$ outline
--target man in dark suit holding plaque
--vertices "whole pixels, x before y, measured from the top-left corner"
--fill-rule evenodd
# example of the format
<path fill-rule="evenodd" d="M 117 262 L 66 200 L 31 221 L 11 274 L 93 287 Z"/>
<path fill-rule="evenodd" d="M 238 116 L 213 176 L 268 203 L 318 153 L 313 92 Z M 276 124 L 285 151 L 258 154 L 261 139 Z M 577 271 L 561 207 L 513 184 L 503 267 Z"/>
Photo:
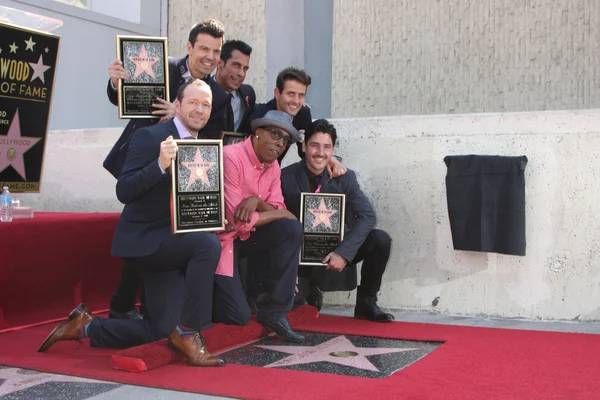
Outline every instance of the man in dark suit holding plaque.
<path fill-rule="evenodd" d="M 169 345 L 183 353 L 190 364 L 197 366 L 222 366 L 225 361 L 208 353 L 200 331 L 210 328 L 212 317 L 212 302 L 214 274 L 219 260 L 221 248 L 219 240 L 213 233 L 193 232 L 182 234 L 171 234 L 170 198 L 171 178 L 167 171 L 177 153 L 176 139 L 194 138 L 209 119 L 212 95 L 209 86 L 201 80 L 193 80 L 180 87 L 175 104 L 175 118 L 165 123 L 141 129 L 133 134 L 123 169 L 116 186 L 117 196 L 125 205 L 116 227 L 111 254 L 122 259 L 143 278 L 148 316 L 143 320 L 93 318 L 85 305 L 81 304 L 70 314 L 68 320 L 57 326 L 39 348 L 40 352 L 47 351 L 56 341 L 73 340 L 89 337 L 91 346 L 120 348 L 137 345 L 169 337 Z"/>
<path fill-rule="evenodd" d="M 253 134 L 250 125 L 256 100 L 256 95 L 252 86 L 243 83 L 245 79 L 249 66 L 252 49 L 248 44 L 240 40 L 228 40 L 223 46 L 221 54 L 221 60 L 218 65 L 215 77 L 218 84 L 227 92 L 230 99 L 230 104 L 228 105 L 227 116 L 223 130 L 231 132 L 239 132 L 248 135 Z"/>
<path fill-rule="evenodd" d="M 381 230 L 375 229 L 376 217 L 371 203 L 360 188 L 355 173 L 349 169 L 345 175 L 331 179 L 327 169 L 333 155 L 337 138 L 336 128 L 325 119 L 315 120 L 306 132 L 302 146 L 305 153 L 305 159 L 282 169 L 282 189 L 286 206 L 296 217 L 300 217 L 301 193 L 324 193 L 345 194 L 346 203 L 345 220 L 345 234 L 342 242 L 323 259 L 324 267 L 299 266 L 299 278 L 312 284 L 313 290 L 335 291 L 340 290 L 352 290 L 357 286 L 356 263 L 363 261 L 360 285 L 357 290 L 357 297 L 354 316 L 378 322 L 386 322 L 394 319 L 392 315 L 381 311 L 377 304 L 377 294 L 380 289 L 382 278 L 390 255 L 391 239 L 387 233 Z M 307 297 L 323 296 L 319 293 L 306 293 L 307 285 L 301 285 L 297 298 L 301 303 Z M 319 308 L 322 303 L 322 299 L 316 302 Z"/>
<path fill-rule="evenodd" d="M 120 137 L 106 158 L 103 165 L 115 178 L 119 178 L 132 134 L 138 129 L 172 119 L 174 115 L 174 103 L 176 95 L 180 86 L 190 79 L 201 79 L 209 85 L 213 96 L 210 118 L 204 127 L 199 131 L 199 138 L 220 138 L 222 126 L 225 122 L 229 98 L 226 93 L 215 81 L 210 75 L 219 62 L 224 33 L 224 28 L 222 23 L 214 19 L 206 19 L 195 25 L 190 31 L 187 46 L 188 55 L 181 59 L 169 58 L 169 101 L 158 98 L 156 104 L 155 118 L 132 119 L 127 125 Z M 142 317 L 135 308 L 136 296 L 140 281 L 136 273 L 125 266 L 116 291 L 111 298 L 110 311 L 110 316 L 114 318 L 129 318 L 138 319 Z M 107 94 L 109 99 L 114 105 L 118 105 L 117 90 L 118 80 L 129 78 L 120 60 L 114 60 L 109 67 L 110 78 L 107 87 Z M 142 297 L 142 310 L 144 304 Z"/>

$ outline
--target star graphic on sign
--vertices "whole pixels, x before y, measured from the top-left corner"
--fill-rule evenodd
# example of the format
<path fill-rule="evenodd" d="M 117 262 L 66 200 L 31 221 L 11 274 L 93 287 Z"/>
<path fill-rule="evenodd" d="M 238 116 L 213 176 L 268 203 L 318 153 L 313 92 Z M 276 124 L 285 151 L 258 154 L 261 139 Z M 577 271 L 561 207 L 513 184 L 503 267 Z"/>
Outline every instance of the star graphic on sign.
<path fill-rule="evenodd" d="M 134 74 L 134 78 L 140 75 L 145 72 L 153 78 L 155 78 L 155 75 L 152 66 L 155 63 L 160 59 L 156 57 L 149 57 L 146 50 L 145 45 L 142 45 L 139 56 L 135 57 L 127 57 L 136 64 L 136 70 Z"/>
<path fill-rule="evenodd" d="M 344 336 L 339 336 L 315 346 L 282 346 L 256 345 L 261 348 L 291 354 L 291 356 L 285 358 L 267 365 L 264 367 L 281 367 L 320 362 L 327 362 L 376 372 L 380 372 L 378 368 L 369 361 L 366 357 L 377 355 L 412 351 L 419 350 L 418 348 L 393 348 L 357 347 L 348 339 Z"/>
<path fill-rule="evenodd" d="M 25 51 L 27 50 L 31 50 L 33 53 L 33 47 L 36 43 L 37 42 L 33 42 L 31 35 L 28 41 L 24 41 L 26 45 L 26 47 Z"/>
<path fill-rule="evenodd" d="M 42 57 L 41 53 L 37 63 L 33 63 L 29 62 L 29 63 L 33 70 L 33 73 L 30 81 L 32 82 L 37 78 L 39 78 L 45 85 L 45 80 L 44 75 L 45 71 L 52 67 L 48 66 L 47 66 L 43 64 L 43 55 Z"/>
<path fill-rule="evenodd" d="M 25 180 L 27 180 L 25 170 L 24 157 L 22 156 L 42 138 L 40 138 L 21 136 L 19 113 L 17 109 L 9 127 L 7 135 L 0 135 L 0 172 L 4 171 L 10 164 L 20 176 Z"/>
<path fill-rule="evenodd" d="M 0 54 L 2 54 L 2 48 L 0 48 Z"/>
<path fill-rule="evenodd" d="M 330 210 L 326 207 L 324 199 L 322 198 L 318 209 L 308 209 L 315 217 L 315 219 L 312 228 L 314 228 L 321 224 L 325 224 L 328 228 L 332 228 L 330 219 L 334 214 L 338 212 L 337 210 Z"/>
<path fill-rule="evenodd" d="M 14 41 L 12 45 L 9 45 L 10 49 L 10 53 L 15 53 L 15 55 L 17 50 L 18 48 L 18 47 Z"/>
<path fill-rule="evenodd" d="M 190 162 L 182 162 L 180 163 L 190 170 L 190 175 L 188 185 L 192 185 L 194 183 L 199 179 L 207 185 L 211 184 L 208 179 L 207 171 L 216 163 L 214 162 L 204 162 L 199 148 L 197 148 L 194 160 Z"/>
<path fill-rule="evenodd" d="M 16 392 L 50 382 L 71 382 L 76 383 L 101 384 L 105 384 L 106 382 L 70 376 L 58 375 L 22 370 L 15 368 L 7 368 L 3 369 L 0 369 L 0 397 Z"/>
<path fill-rule="evenodd" d="M 49 52 L 49 48 L 47 47 L 44 49 L 45 53 L 48 53 Z"/>

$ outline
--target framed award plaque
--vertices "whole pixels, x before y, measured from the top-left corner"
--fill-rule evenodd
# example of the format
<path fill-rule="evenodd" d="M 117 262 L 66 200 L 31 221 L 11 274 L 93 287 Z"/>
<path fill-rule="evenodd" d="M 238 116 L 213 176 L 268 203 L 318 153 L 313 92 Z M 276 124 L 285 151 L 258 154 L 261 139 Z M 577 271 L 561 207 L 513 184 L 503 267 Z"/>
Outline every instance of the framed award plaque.
<path fill-rule="evenodd" d="M 223 145 L 221 140 L 176 140 L 178 151 L 176 157 L 171 164 L 172 185 L 171 190 L 171 224 L 173 233 L 183 233 L 197 231 L 220 231 L 225 229 L 225 214 L 223 190 Z"/>
<path fill-rule="evenodd" d="M 305 265 L 324 266 L 322 260 L 342 242 L 344 235 L 345 207 L 345 194 L 309 193 L 301 193 L 300 221 L 303 226 L 303 239 L 300 254 L 300 264 Z"/>
<path fill-rule="evenodd" d="M 130 78 L 124 80 L 120 79 L 117 87 L 119 118 L 158 118 L 151 113 L 155 110 L 152 105 L 157 97 L 169 100 L 169 78 L 167 38 L 161 37 L 125 36 L 117 35 L 117 58 L 122 61 L 125 70 Z"/>
<path fill-rule="evenodd" d="M 235 132 L 223 131 L 222 134 L 223 146 L 238 143 L 244 141 L 247 136 L 246 134 L 239 132 Z"/>

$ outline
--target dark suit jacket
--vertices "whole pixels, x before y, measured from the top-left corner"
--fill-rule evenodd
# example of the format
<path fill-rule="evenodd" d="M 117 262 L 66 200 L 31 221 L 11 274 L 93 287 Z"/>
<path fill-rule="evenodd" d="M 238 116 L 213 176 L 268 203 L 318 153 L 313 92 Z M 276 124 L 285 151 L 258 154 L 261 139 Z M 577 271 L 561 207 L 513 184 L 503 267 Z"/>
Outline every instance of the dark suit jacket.
<path fill-rule="evenodd" d="M 159 118 L 144 118 L 142 119 L 131 119 L 104 161 L 103 165 L 117 180 L 122 170 L 130 139 L 133 133 L 138 129 L 156 124 Z M 210 87 L 213 95 L 212 108 L 210 118 L 207 124 L 199 133 L 199 138 L 221 138 L 221 129 L 226 119 L 226 112 L 229 99 L 227 94 L 210 76 L 203 79 Z M 169 101 L 175 101 L 178 89 L 186 80 L 181 76 L 188 70 L 187 65 L 187 57 L 180 59 L 169 58 Z M 109 79 L 107 86 L 107 94 L 109 99 L 114 105 L 118 104 L 118 95 L 117 90 L 114 90 Z"/>
<path fill-rule="evenodd" d="M 292 121 L 294 127 L 298 130 L 302 130 L 306 131 L 312 123 L 312 118 L 310 110 L 307 106 L 303 106 L 297 114 Z M 268 111 L 277 109 L 276 100 L 274 99 L 265 104 L 256 104 L 252 120 L 263 117 Z M 302 143 L 298 141 L 297 146 L 298 154 L 301 159 L 304 159 L 304 153 L 302 150 Z M 278 159 L 279 163 L 281 163 L 289 148 L 287 148 Z"/>
<path fill-rule="evenodd" d="M 326 169 L 323 173 L 321 193 L 327 193 L 346 194 L 344 240 L 334 251 L 350 262 L 348 266 L 340 273 L 328 271 L 323 268 L 315 268 L 315 274 L 320 288 L 325 291 L 344 290 L 353 290 L 356 286 L 356 266 L 351 263 L 370 232 L 374 229 L 376 222 L 376 216 L 371 203 L 360 188 L 354 171 L 348 170 L 345 175 L 332 179 L 331 180 Z M 296 217 L 300 218 L 300 200 L 302 192 L 310 192 L 306 163 L 302 160 L 283 169 L 281 178 L 282 190 L 286 206 Z"/>
<path fill-rule="evenodd" d="M 254 112 L 256 100 L 256 95 L 252 86 L 243 83 L 238 90 L 239 94 L 241 98 L 243 113 L 242 119 L 236 132 L 234 128 L 234 123 L 225 119 L 225 123 L 223 129 L 224 131 L 245 133 L 248 136 L 252 134 L 250 123 Z"/>
<path fill-rule="evenodd" d="M 111 255 L 118 257 L 141 257 L 153 254 L 157 251 L 163 239 L 171 234 L 170 223 L 170 173 L 163 174 L 158 163 L 161 142 L 171 135 L 176 139 L 180 138 L 173 120 L 167 122 L 142 128 L 135 132 L 131 137 L 130 143 L 123 170 L 116 184 L 116 191 L 118 199 L 125 205 L 116 227 L 112 246 Z"/>

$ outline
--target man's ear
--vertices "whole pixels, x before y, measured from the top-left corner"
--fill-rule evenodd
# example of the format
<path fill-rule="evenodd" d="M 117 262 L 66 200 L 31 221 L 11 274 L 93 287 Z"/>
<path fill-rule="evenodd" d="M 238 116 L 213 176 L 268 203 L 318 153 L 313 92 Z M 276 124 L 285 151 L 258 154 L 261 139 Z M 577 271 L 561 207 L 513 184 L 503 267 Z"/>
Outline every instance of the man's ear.
<path fill-rule="evenodd" d="M 279 89 L 276 86 L 274 89 L 274 96 L 277 100 L 280 95 Z"/>
<path fill-rule="evenodd" d="M 306 142 L 304 141 L 302 141 L 302 149 L 303 153 L 306 153 Z"/>
<path fill-rule="evenodd" d="M 187 43 L 187 49 L 188 55 L 192 56 L 191 55 L 193 50 L 193 46 L 189 40 Z"/>

